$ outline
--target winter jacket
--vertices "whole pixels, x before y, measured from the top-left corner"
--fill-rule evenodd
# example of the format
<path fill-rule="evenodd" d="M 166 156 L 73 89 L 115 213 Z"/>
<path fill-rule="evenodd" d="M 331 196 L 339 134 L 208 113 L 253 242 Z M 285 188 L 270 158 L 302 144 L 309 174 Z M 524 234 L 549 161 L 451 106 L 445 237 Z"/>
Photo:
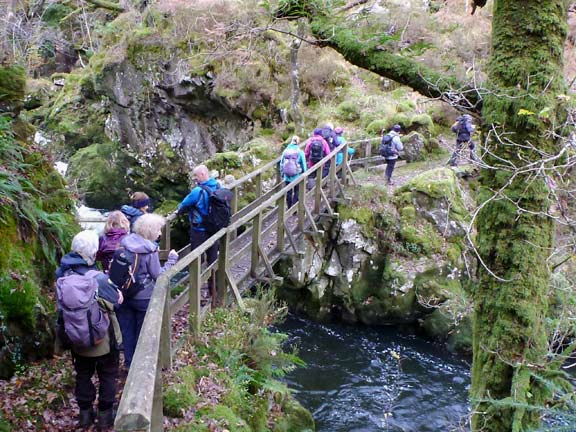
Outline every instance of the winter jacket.
<path fill-rule="evenodd" d="M 395 147 L 397 154 L 390 156 L 386 157 L 386 160 L 393 160 L 398 159 L 398 153 L 403 150 L 403 145 L 401 141 L 399 133 L 395 131 L 392 130 L 387 134 L 392 137 L 392 141 Z"/>
<path fill-rule="evenodd" d="M 310 147 L 311 149 L 312 138 L 309 138 L 306 143 L 304 152 L 305 154 L 307 165 L 309 167 L 311 167 L 315 165 L 310 159 Z M 314 135 L 314 139 L 320 138 L 322 140 L 323 144 L 323 157 L 326 157 L 331 152 L 329 144 L 319 135 Z"/>
<path fill-rule="evenodd" d="M 452 125 L 451 130 L 457 134 L 457 142 L 464 142 L 469 141 L 474 130 L 474 126 L 472 125 L 471 118 L 467 117 L 461 117 L 458 117 L 457 121 Z"/>
<path fill-rule="evenodd" d="M 109 268 L 110 262 L 115 251 L 120 245 L 122 238 L 128 234 L 124 229 L 119 228 L 115 228 L 106 233 L 99 238 L 99 248 L 96 255 L 96 261 L 101 263 L 103 271 L 107 272 Z"/>
<path fill-rule="evenodd" d="M 177 260 L 169 258 L 163 268 L 160 264 L 158 249 L 158 245 L 154 242 L 148 240 L 135 233 L 132 233 L 122 238 L 121 245 L 130 251 L 139 255 L 139 262 L 135 278 L 137 282 L 143 285 L 143 289 L 136 294 L 132 299 L 150 300 L 156 281 L 160 274 L 167 270 L 175 264 Z"/>
<path fill-rule="evenodd" d="M 285 149 L 282 155 L 279 166 L 281 171 L 284 164 L 284 156 L 287 151 L 298 151 L 299 156 L 298 159 L 298 163 L 301 168 L 301 172 L 294 176 L 288 176 L 282 173 L 282 177 L 285 182 L 291 182 L 299 178 L 301 174 L 307 170 L 307 164 L 305 155 L 303 151 L 299 149 L 298 144 L 290 143 Z"/>
<path fill-rule="evenodd" d="M 188 210 L 189 221 L 192 228 L 197 231 L 205 231 L 205 228 L 201 225 L 203 217 L 207 215 L 209 206 L 209 198 L 208 193 L 203 190 L 200 185 L 207 186 L 213 191 L 219 188 L 220 186 L 214 178 L 210 178 L 206 181 L 198 184 L 199 186 L 194 187 L 191 191 L 178 206 L 178 213 Z"/>
<path fill-rule="evenodd" d="M 341 135 L 336 134 L 336 146 L 339 146 L 345 143 L 346 143 L 346 139 Z M 338 166 L 342 163 L 343 159 L 343 152 L 341 151 L 337 154 L 336 159 L 336 165 Z"/>
<path fill-rule="evenodd" d="M 101 309 L 108 313 L 110 321 L 110 330 L 103 341 L 94 347 L 84 348 L 72 347 L 73 351 L 77 354 L 86 357 L 98 357 L 108 354 L 112 349 L 116 349 L 122 343 L 122 338 L 120 328 L 114 310 L 114 305 L 118 304 L 119 296 L 119 292 L 115 286 L 109 282 L 108 277 L 101 272 L 96 278 L 98 283 L 98 301 Z M 83 274 L 90 270 L 98 270 L 95 265 L 89 266 L 83 258 L 77 252 L 71 252 L 62 258 L 60 266 L 56 271 L 56 278 L 60 278 L 70 271 Z M 57 337 L 55 351 L 60 354 L 63 350 L 62 343 Z M 111 343 L 111 337 L 115 339 Z"/>
<path fill-rule="evenodd" d="M 123 205 L 120 209 L 121 212 L 126 216 L 130 223 L 130 226 L 131 232 L 134 224 L 138 218 L 144 214 L 142 211 L 129 205 Z"/>

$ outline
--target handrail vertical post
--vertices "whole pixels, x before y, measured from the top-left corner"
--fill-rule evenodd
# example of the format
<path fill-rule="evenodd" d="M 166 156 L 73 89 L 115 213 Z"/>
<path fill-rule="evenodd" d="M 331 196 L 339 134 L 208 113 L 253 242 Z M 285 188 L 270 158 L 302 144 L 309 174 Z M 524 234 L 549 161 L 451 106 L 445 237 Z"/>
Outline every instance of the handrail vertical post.
<path fill-rule="evenodd" d="M 343 157 L 341 165 L 341 177 L 342 185 L 346 187 L 348 179 L 347 177 L 347 173 L 348 159 L 349 159 L 348 154 L 348 144 L 346 143 L 342 151 L 343 151 Z"/>
<path fill-rule="evenodd" d="M 156 369 L 156 375 L 153 392 L 153 400 L 151 417 L 150 432 L 159 432 L 163 431 L 163 401 L 162 378 L 162 374 L 161 359 L 159 355 L 158 360 L 159 363 Z"/>
<path fill-rule="evenodd" d="M 233 194 L 230 206 L 231 208 L 231 215 L 234 215 L 238 210 L 238 202 L 239 186 L 237 186 L 232 189 Z M 230 239 L 233 239 L 232 240 L 236 238 L 236 230 L 234 230 L 234 231 L 230 233 Z"/>
<path fill-rule="evenodd" d="M 299 188 L 298 209 L 298 230 L 303 233 L 304 230 L 305 215 L 306 197 L 306 182 Z M 322 176 L 322 167 L 316 170 L 316 176 Z"/>
<path fill-rule="evenodd" d="M 260 198 L 262 195 L 262 185 L 263 187 L 262 180 L 262 174 L 261 172 L 257 174 L 255 178 L 255 186 L 256 198 Z"/>
<path fill-rule="evenodd" d="M 172 329 L 171 312 L 171 299 L 170 284 L 169 280 L 166 280 L 166 296 L 163 313 L 160 340 L 160 349 L 159 360 L 161 368 L 171 369 L 172 367 L 171 333 Z"/>
<path fill-rule="evenodd" d="M 171 248 L 171 221 L 167 220 L 162 230 L 162 234 L 160 242 L 160 249 L 162 250 L 169 251 Z"/>
<path fill-rule="evenodd" d="M 257 277 L 257 270 L 259 262 L 259 247 L 261 234 L 262 216 L 261 212 L 254 217 L 252 224 L 252 233 L 251 256 L 251 268 L 250 273 L 252 277 Z"/>
<path fill-rule="evenodd" d="M 229 252 L 229 233 L 227 232 L 219 241 L 218 264 L 216 274 L 216 287 L 217 299 L 215 299 L 216 305 L 227 306 L 227 295 L 228 291 L 226 270 L 227 271 Z"/>
<path fill-rule="evenodd" d="M 329 182 L 330 184 L 330 195 L 332 200 L 336 199 L 336 183 L 337 179 L 336 170 L 336 156 L 334 155 L 330 160 Z"/>
<path fill-rule="evenodd" d="M 278 252 L 281 253 L 284 251 L 285 231 L 285 226 L 284 224 L 287 205 L 286 204 L 286 195 L 282 195 L 277 201 L 277 215 L 276 230 L 277 234 L 276 247 Z M 305 187 L 306 182 L 301 182 L 299 188 Z"/>
<path fill-rule="evenodd" d="M 321 200 L 322 178 L 323 170 L 320 170 L 317 174 L 315 181 L 315 198 L 314 213 L 316 214 L 320 214 Z"/>
<path fill-rule="evenodd" d="M 371 142 L 372 141 L 368 140 L 366 141 L 365 142 L 365 158 L 364 167 L 365 169 L 368 168 L 369 163 L 367 159 L 371 157 Z"/>
<path fill-rule="evenodd" d="M 201 303 L 200 305 L 201 297 L 201 257 L 199 257 L 190 263 L 189 272 L 189 304 L 190 302 L 189 311 L 189 328 L 191 333 L 196 336 L 200 333 L 201 317 Z"/>

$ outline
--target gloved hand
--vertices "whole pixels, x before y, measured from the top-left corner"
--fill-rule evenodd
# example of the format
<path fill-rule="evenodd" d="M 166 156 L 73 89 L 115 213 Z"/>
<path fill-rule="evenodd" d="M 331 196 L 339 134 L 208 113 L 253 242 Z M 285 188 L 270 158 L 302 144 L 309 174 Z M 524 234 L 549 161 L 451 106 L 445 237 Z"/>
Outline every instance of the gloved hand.
<path fill-rule="evenodd" d="M 178 253 L 173 249 L 169 252 L 168 257 L 168 261 L 174 263 L 177 261 L 178 261 L 179 257 Z"/>

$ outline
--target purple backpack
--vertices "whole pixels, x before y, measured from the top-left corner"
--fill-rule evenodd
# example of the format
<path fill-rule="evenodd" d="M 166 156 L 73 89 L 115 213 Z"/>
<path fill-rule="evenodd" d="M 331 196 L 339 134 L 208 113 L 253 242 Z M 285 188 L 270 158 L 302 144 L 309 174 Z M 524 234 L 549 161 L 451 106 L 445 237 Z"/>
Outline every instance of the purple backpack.
<path fill-rule="evenodd" d="M 70 271 L 56 280 L 60 324 L 63 328 L 63 332 L 58 332 L 66 338 L 64 342 L 79 348 L 86 348 L 96 346 L 104 340 L 110 324 L 108 314 L 101 309 L 98 302 L 98 284 L 97 277 L 102 273 L 93 269 L 83 274 Z"/>
<path fill-rule="evenodd" d="M 282 172 L 285 176 L 289 177 L 293 177 L 301 173 L 301 168 L 299 162 L 299 150 L 294 149 L 284 150 L 284 158 L 282 168 Z"/>

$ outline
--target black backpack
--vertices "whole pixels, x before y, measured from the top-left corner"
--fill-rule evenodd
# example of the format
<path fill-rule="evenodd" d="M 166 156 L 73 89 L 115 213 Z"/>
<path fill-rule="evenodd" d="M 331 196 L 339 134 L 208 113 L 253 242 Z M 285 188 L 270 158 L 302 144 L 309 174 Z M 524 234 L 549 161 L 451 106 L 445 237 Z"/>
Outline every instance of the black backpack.
<path fill-rule="evenodd" d="M 203 185 L 199 185 L 208 195 L 208 212 L 206 215 L 202 215 L 202 225 L 206 230 L 209 235 L 213 235 L 221 229 L 228 226 L 230 224 L 231 216 L 231 209 L 230 205 L 233 195 L 231 190 L 224 188 L 220 188 L 213 190 L 207 186 Z"/>
<path fill-rule="evenodd" d="M 318 136 L 311 137 L 311 142 L 309 156 L 311 162 L 316 163 L 320 161 L 324 156 L 324 148 L 322 139 Z"/>
<path fill-rule="evenodd" d="M 110 265 L 108 275 L 111 282 L 122 291 L 125 298 L 131 298 L 144 289 L 144 285 L 136 280 L 136 276 L 140 259 L 140 255 L 130 251 L 123 247 L 119 247 L 114 253 Z"/>
<path fill-rule="evenodd" d="M 389 134 L 385 134 L 387 135 L 384 135 L 381 142 L 380 151 L 380 155 L 386 158 L 391 157 L 397 156 L 397 152 L 393 141 L 393 137 Z"/>

